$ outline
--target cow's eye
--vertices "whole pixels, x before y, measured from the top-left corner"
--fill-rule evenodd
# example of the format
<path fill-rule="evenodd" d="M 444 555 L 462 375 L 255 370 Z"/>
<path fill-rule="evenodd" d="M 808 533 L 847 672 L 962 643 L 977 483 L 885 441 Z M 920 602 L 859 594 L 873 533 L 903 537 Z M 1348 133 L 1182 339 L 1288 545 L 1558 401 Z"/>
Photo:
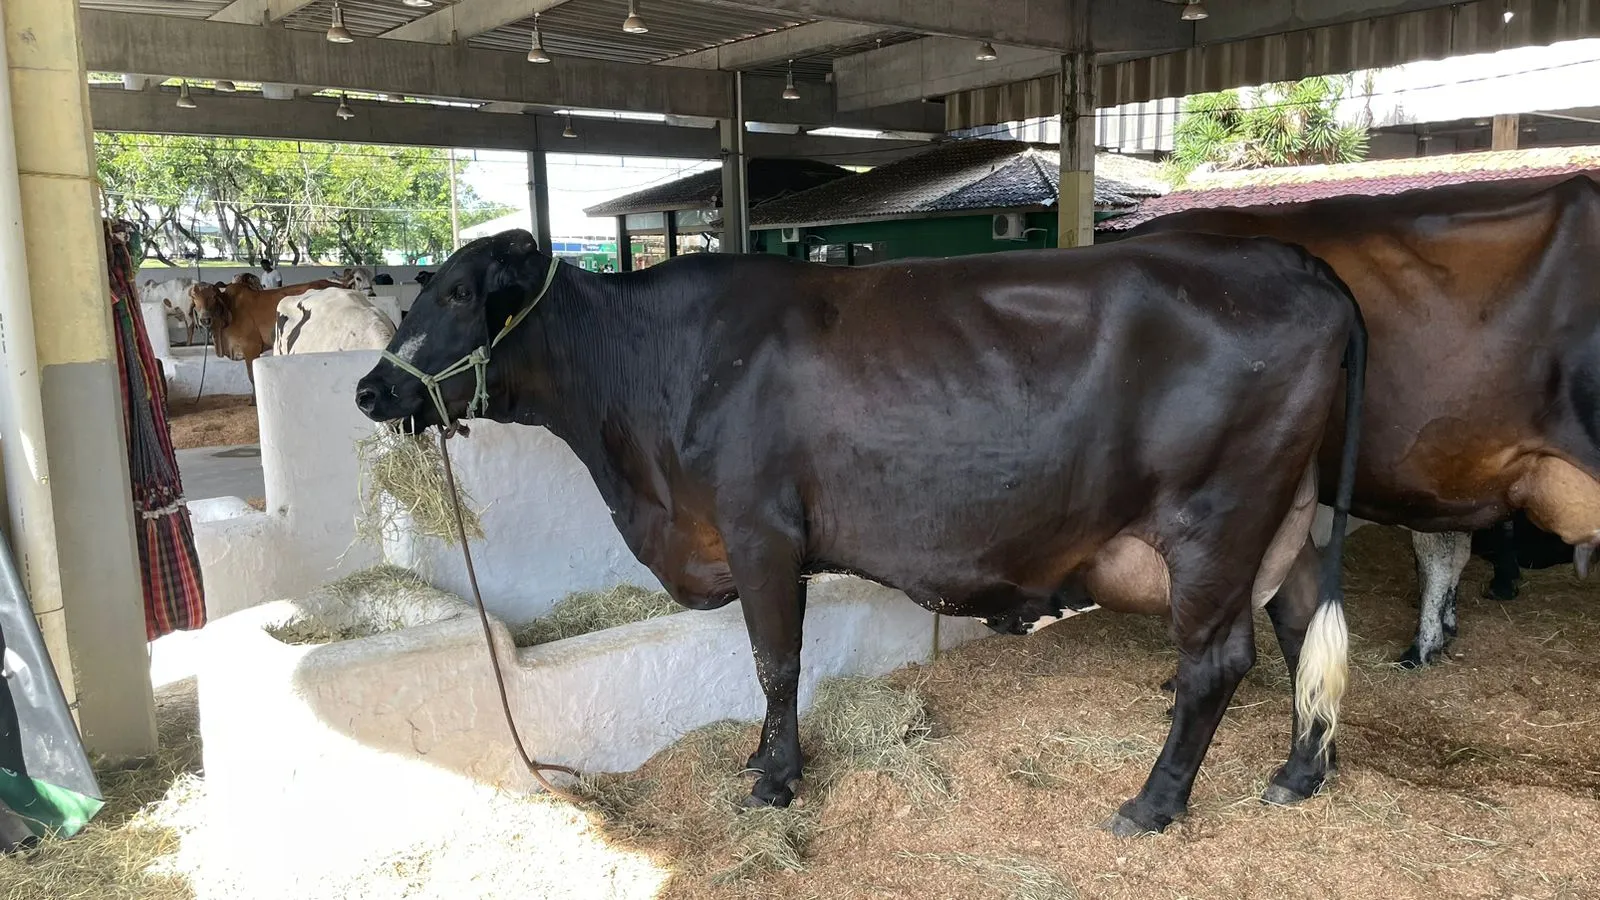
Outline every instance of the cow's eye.
<path fill-rule="evenodd" d="M 470 294 L 465 285 L 456 285 L 449 292 L 449 300 L 453 303 L 464 304 L 470 300 Z"/>

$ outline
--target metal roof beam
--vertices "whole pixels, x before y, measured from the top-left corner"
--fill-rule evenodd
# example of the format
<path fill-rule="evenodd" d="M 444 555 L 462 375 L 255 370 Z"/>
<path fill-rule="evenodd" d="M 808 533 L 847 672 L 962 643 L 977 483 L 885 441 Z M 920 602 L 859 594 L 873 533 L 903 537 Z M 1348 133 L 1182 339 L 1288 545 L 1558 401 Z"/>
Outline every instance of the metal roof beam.
<path fill-rule="evenodd" d="M 461 0 L 384 33 L 383 38 L 435 44 L 456 43 L 518 21 L 538 13 L 542 14 L 562 4 L 567 0 Z"/>
<path fill-rule="evenodd" d="M 93 127 L 99 131 L 323 141 L 399 146 L 465 147 L 519 151 L 540 147 L 552 152 L 715 160 L 720 148 L 717 130 L 602 118 L 574 117 L 575 140 L 561 137 L 566 119 L 551 115 L 498 114 L 425 105 L 351 101 L 357 116 L 345 122 L 334 115 L 336 104 L 323 98 L 276 103 L 248 93 L 223 94 L 193 91 L 198 108 L 186 110 L 175 107 L 176 93 L 170 90 L 126 91 L 117 86 L 93 87 L 90 93 Z M 756 158 L 814 158 L 842 165 L 878 165 L 928 148 L 926 142 L 754 133 L 746 134 L 747 153 Z"/>
<path fill-rule="evenodd" d="M 891 33 L 890 29 L 875 26 L 836 22 L 815 22 L 784 29 L 663 60 L 660 65 L 733 71 L 759 68 L 793 59 L 800 59 L 852 46 Z"/>

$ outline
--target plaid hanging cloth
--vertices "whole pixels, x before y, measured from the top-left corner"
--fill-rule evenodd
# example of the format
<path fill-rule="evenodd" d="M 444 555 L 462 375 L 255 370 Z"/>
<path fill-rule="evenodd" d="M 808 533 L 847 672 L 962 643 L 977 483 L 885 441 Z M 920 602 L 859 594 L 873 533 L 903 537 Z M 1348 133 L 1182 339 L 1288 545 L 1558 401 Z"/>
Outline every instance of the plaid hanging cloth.
<path fill-rule="evenodd" d="M 151 640 L 174 631 L 198 629 L 205 624 L 204 590 L 189 512 L 182 494 L 181 478 L 169 432 L 166 413 L 166 388 L 162 372 L 149 343 L 134 286 L 135 269 L 128 244 L 135 237 L 128 222 L 103 223 L 112 296 L 113 318 L 121 379 L 129 466 L 145 602 L 147 637 Z"/>

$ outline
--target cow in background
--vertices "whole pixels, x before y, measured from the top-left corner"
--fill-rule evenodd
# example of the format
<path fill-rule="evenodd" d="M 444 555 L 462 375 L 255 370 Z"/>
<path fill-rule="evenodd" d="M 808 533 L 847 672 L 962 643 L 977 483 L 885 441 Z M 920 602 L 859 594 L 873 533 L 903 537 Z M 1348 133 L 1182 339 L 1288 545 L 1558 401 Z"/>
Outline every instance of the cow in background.
<path fill-rule="evenodd" d="M 254 290 L 242 276 L 231 283 L 199 284 L 193 288 L 191 294 L 199 324 L 210 329 L 214 351 L 218 357 L 244 361 L 253 390 L 253 361 L 273 346 L 278 304 L 285 298 L 318 289 L 338 287 L 334 282 L 322 280 L 267 290 Z"/>
<path fill-rule="evenodd" d="M 380 350 L 386 347 L 395 334 L 395 326 L 390 317 L 359 292 L 336 287 L 310 291 L 282 299 L 277 306 L 276 335 L 273 347 L 275 355 L 367 349 Z"/>
<path fill-rule="evenodd" d="M 1125 233 L 1128 237 L 1170 231 L 1266 236 L 1299 244 L 1326 261 L 1350 285 L 1371 330 L 1371 381 L 1353 513 L 1366 520 L 1412 528 L 1421 586 L 1421 610 L 1416 640 L 1399 661 L 1404 665 L 1425 665 L 1437 657 L 1457 628 L 1452 598 L 1471 551 L 1471 532 L 1495 525 L 1517 511 L 1576 549 L 1571 557 L 1583 574 L 1600 539 L 1600 273 L 1600 183 L 1581 174 L 1462 184 L 1385 196 L 1345 196 L 1276 206 L 1187 210 L 1156 218 Z M 1330 473 L 1333 460 L 1325 454 L 1323 472 Z"/>
<path fill-rule="evenodd" d="M 331 279 L 340 287 L 361 292 L 369 295 L 373 293 L 375 278 L 373 270 L 367 267 L 348 267 L 343 270 L 332 272 Z"/>

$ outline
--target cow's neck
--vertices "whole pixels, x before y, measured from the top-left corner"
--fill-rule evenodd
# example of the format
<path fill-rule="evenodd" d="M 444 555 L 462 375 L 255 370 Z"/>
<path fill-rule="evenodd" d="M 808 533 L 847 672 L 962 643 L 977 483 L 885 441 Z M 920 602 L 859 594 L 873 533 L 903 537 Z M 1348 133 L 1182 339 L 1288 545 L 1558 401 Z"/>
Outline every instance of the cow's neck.
<path fill-rule="evenodd" d="M 687 381 L 696 361 L 685 357 L 690 345 L 680 333 L 683 322 L 696 320 L 678 313 L 694 299 L 689 286 L 666 271 L 621 277 L 597 275 L 563 266 L 548 298 L 537 312 L 537 327 L 526 331 L 521 346 L 527 364 L 516 366 L 509 392 L 514 420 L 545 426 L 568 444 L 589 469 L 606 500 L 614 509 L 631 504 L 638 491 L 655 494 L 650 485 L 660 483 L 658 451 L 675 445 L 687 403 Z"/>

